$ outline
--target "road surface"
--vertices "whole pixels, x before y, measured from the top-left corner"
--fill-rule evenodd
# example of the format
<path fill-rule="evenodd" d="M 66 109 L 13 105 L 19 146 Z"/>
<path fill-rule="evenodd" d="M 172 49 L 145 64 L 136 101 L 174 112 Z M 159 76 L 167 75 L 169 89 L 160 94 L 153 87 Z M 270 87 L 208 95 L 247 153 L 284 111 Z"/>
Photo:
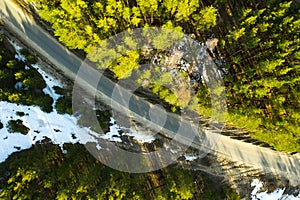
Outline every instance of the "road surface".
<path fill-rule="evenodd" d="M 97 92 L 107 104 L 111 102 L 111 98 L 112 90 L 118 88 L 120 95 L 130 97 L 130 106 L 124 107 L 121 102 L 114 102 L 117 107 L 125 112 L 129 112 L 137 118 L 138 120 L 151 126 L 155 129 L 159 128 L 161 132 L 171 138 L 179 132 L 178 140 L 186 145 L 192 142 L 191 146 L 202 149 L 207 149 L 230 160 L 239 161 L 249 164 L 262 169 L 268 172 L 270 171 L 279 173 L 289 179 L 292 185 L 300 185 L 300 160 L 298 154 L 292 156 L 281 152 L 277 152 L 267 148 L 257 146 L 237 140 L 232 139 L 232 138 L 209 131 L 199 132 L 195 133 L 195 127 L 187 121 L 180 121 L 178 116 L 172 113 L 167 113 L 167 118 L 162 127 L 158 127 L 156 123 L 152 123 L 148 110 L 154 106 L 152 104 L 115 85 L 115 83 L 102 76 L 97 86 Z M 31 18 L 27 16 L 9 0 L 0 0 L 0 12 L 5 25 L 10 31 L 16 34 L 24 42 L 39 53 L 42 56 L 46 58 L 55 66 L 71 79 L 75 80 L 77 74 L 83 62 L 79 58 L 41 29 Z M 82 77 L 82 85 L 89 87 L 94 85 L 94 81 L 100 78 L 94 75 L 99 75 L 91 67 Z M 202 136 L 194 138 L 194 134 Z M 180 131 L 177 129 L 182 127 L 185 127 Z M 163 112 L 161 116 L 165 116 Z M 202 141 L 205 137 L 205 142 Z"/>

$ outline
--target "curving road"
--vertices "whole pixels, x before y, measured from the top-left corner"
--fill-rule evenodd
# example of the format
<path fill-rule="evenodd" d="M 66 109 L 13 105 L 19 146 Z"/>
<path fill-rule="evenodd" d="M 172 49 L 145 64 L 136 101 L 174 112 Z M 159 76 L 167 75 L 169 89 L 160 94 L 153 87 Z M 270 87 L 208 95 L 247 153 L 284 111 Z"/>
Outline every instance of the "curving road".
<path fill-rule="evenodd" d="M 298 154 L 293 156 L 266 148 L 257 146 L 237 140 L 231 138 L 208 130 L 200 131 L 191 123 L 185 120 L 180 120 L 179 116 L 172 113 L 164 114 L 162 110 L 157 116 L 166 116 L 166 119 L 160 119 L 152 120 L 148 110 L 155 106 L 140 98 L 133 95 L 128 91 L 117 85 L 106 77 L 101 76 L 98 84 L 94 85 L 99 78 L 99 73 L 89 66 L 86 66 L 88 70 L 83 71 L 80 81 L 77 81 L 84 87 L 93 91 L 95 86 L 97 89 L 97 94 L 101 99 L 107 103 L 113 103 L 115 108 L 131 115 L 135 116 L 137 120 L 144 123 L 161 132 L 170 138 L 174 138 L 180 142 L 198 148 L 207 152 L 213 152 L 228 159 L 236 161 L 241 161 L 259 168 L 267 172 L 274 172 L 279 173 L 289 179 L 292 185 L 300 185 L 300 159 Z M 22 10 L 17 7 L 9 0 L 0 0 L 0 15 L 4 24 L 12 33 L 16 34 L 19 38 L 43 57 L 49 60 L 55 66 L 67 76 L 74 81 L 83 62 L 65 47 L 57 42 L 54 38 L 40 28 L 31 18 L 24 14 Z M 122 96 L 122 98 L 117 98 L 111 99 L 113 89 L 116 91 L 116 96 Z M 158 125 L 160 120 L 165 120 L 162 127 Z M 129 102 L 129 106 L 124 106 Z M 158 108 L 155 112 L 160 112 Z"/>

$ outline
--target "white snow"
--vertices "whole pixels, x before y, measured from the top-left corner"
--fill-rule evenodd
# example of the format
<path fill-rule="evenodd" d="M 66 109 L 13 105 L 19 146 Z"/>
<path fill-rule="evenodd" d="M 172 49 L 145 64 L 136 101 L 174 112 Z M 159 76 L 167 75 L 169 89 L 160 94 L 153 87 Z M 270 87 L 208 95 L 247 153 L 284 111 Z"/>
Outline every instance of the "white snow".
<path fill-rule="evenodd" d="M 187 161 L 193 161 L 197 159 L 199 157 L 195 155 L 186 155 L 184 156 Z"/>
<path fill-rule="evenodd" d="M 263 185 L 263 183 L 257 179 L 254 179 L 251 184 L 251 187 L 254 187 L 253 191 L 251 193 L 251 200 L 299 200 L 300 198 L 300 192 L 297 197 L 293 195 L 283 194 L 285 190 L 285 188 L 278 188 L 273 191 L 274 192 L 268 193 L 268 191 L 267 190 L 259 193 L 258 192 L 261 188 Z"/>
<path fill-rule="evenodd" d="M 115 124 L 115 121 L 112 117 L 110 120 L 111 125 L 112 124 L 114 124 L 110 126 L 110 131 L 104 135 L 99 137 L 104 139 L 108 139 L 109 141 L 118 142 L 122 142 L 122 140 L 120 138 L 121 134 L 120 136 L 119 131 L 121 130 L 119 125 Z"/>
<path fill-rule="evenodd" d="M 152 143 L 155 139 L 156 138 L 152 135 L 148 133 L 147 135 L 146 130 L 140 131 L 142 130 L 138 130 L 131 128 L 126 130 L 128 130 L 128 132 L 124 133 L 124 135 L 131 136 L 136 140 L 142 143 Z"/>
<path fill-rule="evenodd" d="M 21 82 L 17 82 L 14 87 L 16 89 L 21 89 L 23 85 L 23 83 Z"/>
<path fill-rule="evenodd" d="M 110 127 L 110 132 L 107 133 L 103 136 L 100 137 L 104 139 L 109 139 L 110 141 L 121 142 L 123 141 L 119 138 L 121 137 L 120 131 L 122 131 L 122 135 L 126 135 L 131 137 L 139 142 L 144 143 L 152 143 L 155 139 L 156 138 L 147 131 L 147 130 L 142 127 L 135 127 L 127 128 L 120 126 L 115 122 L 114 118 L 111 117 L 110 122 L 112 124 Z"/>
<path fill-rule="evenodd" d="M 21 49 L 22 48 L 13 41 L 11 40 L 8 41 L 12 44 L 15 49 L 17 53 L 16 55 L 15 53 L 15 58 L 19 60 L 20 61 L 24 61 L 27 59 L 19 52 Z"/>
<path fill-rule="evenodd" d="M 57 82 L 59 81 L 55 80 L 52 76 L 50 76 L 44 72 L 44 71 L 40 69 L 38 65 L 34 64 L 32 65 L 30 65 L 34 68 L 40 73 L 45 81 L 47 86 L 43 90 L 43 91 L 45 94 L 49 94 L 54 100 L 54 103 L 59 97 L 60 99 L 61 95 L 56 94 L 54 89 L 52 88 L 55 86 L 62 87 L 62 85 Z"/>
<path fill-rule="evenodd" d="M 7 102 L 0 101 L 0 107 L 1 113 L 0 117 L 2 122 L 4 126 L 0 131 L 0 162 L 2 162 L 12 153 L 19 150 L 15 148 L 17 147 L 21 150 L 29 148 L 38 141 L 42 140 L 46 137 L 51 139 L 53 143 L 58 144 L 62 146 L 65 143 L 74 143 L 78 142 L 84 144 L 90 141 L 96 141 L 92 136 L 88 134 L 87 128 L 83 128 L 77 129 L 76 127 L 77 123 L 77 119 L 75 117 L 68 115 L 60 115 L 55 111 L 50 113 L 46 113 L 42 111 L 39 107 L 35 106 L 29 106 L 19 105 Z M 9 133 L 6 127 L 7 124 L 10 119 L 21 119 L 24 125 L 31 129 L 26 136 L 20 133 Z M 21 117 L 15 114 L 17 111 L 26 113 Z M 72 135 L 77 138 L 73 139 Z"/>
<path fill-rule="evenodd" d="M 165 149 L 170 151 L 171 153 L 176 154 L 180 152 L 181 150 L 182 149 L 177 149 L 173 147 L 169 146 L 171 145 L 165 142 L 163 145 L 163 146 Z"/>

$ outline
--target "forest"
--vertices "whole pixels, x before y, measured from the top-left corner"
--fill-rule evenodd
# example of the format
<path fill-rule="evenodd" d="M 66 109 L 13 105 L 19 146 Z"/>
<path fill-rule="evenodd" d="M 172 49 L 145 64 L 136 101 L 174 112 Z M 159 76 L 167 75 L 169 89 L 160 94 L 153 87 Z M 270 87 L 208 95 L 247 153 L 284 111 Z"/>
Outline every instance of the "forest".
<path fill-rule="evenodd" d="M 157 0 L 52 0 L 28 0 L 28 2 L 34 2 L 42 19 L 51 25 L 55 36 L 67 47 L 85 55 L 91 55 L 90 59 L 96 61 L 100 58 L 91 56 L 92 50 L 109 37 L 134 28 L 161 27 L 174 30 L 187 35 L 204 44 L 211 35 L 219 41 L 217 46 L 209 53 L 215 56 L 216 65 L 223 74 L 227 101 L 226 124 L 246 129 L 253 138 L 267 143 L 278 151 L 300 152 L 300 83 L 300 50 L 300 18 L 299 4 L 292 1 L 272 0 L 267 1 L 249 0 L 242 1 L 228 0 Z M 173 165 L 161 170 L 146 174 L 129 174 L 111 169 L 101 164 L 90 155 L 81 144 L 64 144 L 65 152 L 49 141 L 45 140 L 29 149 L 14 154 L 5 162 L 0 164 L 0 198 L 25 199 L 118 199 L 239 199 L 238 195 L 230 188 L 224 184 L 221 189 L 216 188 L 215 184 L 205 175 Z M 0 100 L 29 105 L 38 105 L 45 113 L 53 110 L 53 100 L 42 92 L 45 82 L 35 69 L 29 66 L 37 62 L 37 58 L 24 49 L 20 50 L 27 59 L 25 63 L 14 58 L 14 51 L 5 37 L 0 35 Z M 150 61 L 140 49 L 128 52 L 110 65 L 109 69 L 114 73 L 116 80 L 138 78 L 136 82 L 151 90 L 157 96 L 170 105 L 170 110 L 176 112 L 187 107 L 186 99 L 177 98 L 181 90 L 170 90 L 162 86 L 178 82 L 174 79 L 189 79 L 189 73 L 182 71 L 175 76 L 162 72 L 159 64 L 152 66 L 154 70 L 142 69 L 138 67 Z M 210 115 L 210 92 L 204 83 L 198 80 L 193 86 L 192 102 L 201 108 L 200 115 Z M 54 105 L 60 113 L 72 113 L 69 97 L 64 96 Z M 165 56 L 166 51 L 160 51 L 158 47 L 169 48 L 164 42 L 165 34 L 157 41 L 158 46 L 152 53 L 157 56 Z M 26 127 L 17 121 L 11 120 L 11 132 L 20 132 L 26 135 Z M 117 55 L 121 50 L 115 49 L 114 51 L 104 52 L 102 56 Z M 136 46 L 136 42 L 128 39 L 126 45 Z M 64 89 L 56 88 L 58 93 L 65 94 Z M 102 123 L 111 116 L 104 115 Z M 151 84 L 147 84 L 144 80 L 151 80 Z M 0 129 L 4 126 L 0 123 Z M 184 85 L 189 82 L 185 80 Z"/>
<path fill-rule="evenodd" d="M 246 129 L 252 137 L 268 144 L 278 150 L 289 152 L 300 152 L 299 80 L 299 63 L 300 55 L 299 51 L 300 33 L 299 4 L 292 1 L 284 1 L 278 0 L 262 1 L 250 0 L 246 1 L 216 0 L 205 1 L 197 0 L 172 0 L 148 1 L 140 0 L 133 1 L 123 0 L 94 1 L 88 0 L 78 0 L 74 1 L 62 0 L 49 1 L 43 0 L 29 0 L 37 5 L 40 16 L 46 21 L 50 23 L 58 40 L 70 48 L 90 55 L 94 48 L 107 38 L 126 30 L 137 28 L 160 27 L 171 29 L 191 36 L 200 42 L 205 42 L 212 34 L 220 41 L 214 51 L 218 57 L 217 66 L 223 73 L 227 102 L 226 124 Z M 140 65 L 145 64 L 146 60 L 141 50 L 131 50 L 108 66 L 118 79 L 127 79 L 137 76 L 152 79 L 152 84 L 146 84 L 147 88 L 172 106 L 172 111 L 183 109 L 187 106 L 186 100 L 179 99 L 179 95 L 190 95 L 179 90 L 171 91 L 163 87 L 163 84 L 172 84 L 177 77 L 172 77 L 167 73 L 163 73 L 159 67 L 155 66 L 155 70 L 139 69 Z M 210 115 L 210 92 L 202 82 L 198 80 L 192 99 L 193 103 L 197 103 L 201 110 L 200 115 Z M 118 54 L 118 49 L 105 52 L 101 52 L 101 57 Z M 180 79 L 189 77 L 187 72 L 180 72 Z M 127 40 L 126 45 L 137 45 L 131 40 Z M 155 51 L 156 56 L 162 53 L 157 47 Z M 95 56 L 91 55 L 90 60 L 99 61 Z M 163 44 L 163 35 L 159 44 Z M 142 83 L 141 79 L 136 81 Z"/>
<path fill-rule="evenodd" d="M 226 183 L 221 181 L 223 177 L 213 177 L 201 172 L 185 168 L 179 164 L 174 164 L 164 169 L 149 173 L 135 174 L 118 171 L 106 166 L 93 157 L 88 151 L 84 145 L 77 143 L 66 143 L 61 147 L 53 143 L 49 138 L 36 142 L 31 148 L 13 153 L 5 161 L 0 163 L 0 199 L 110 199 L 208 199 L 239 199 L 238 194 Z M 17 53 L 7 36 L 0 34 L 0 100 L 23 105 L 35 105 L 45 112 L 53 112 L 54 108 L 61 114 L 71 114 L 70 101 L 66 89 L 57 87 L 55 92 L 62 95 L 53 106 L 53 99 L 42 91 L 46 86 L 45 81 L 41 75 L 32 65 L 38 62 L 38 58 L 31 53 L 25 48 L 20 49 L 20 54 L 16 58 Z M 7 124 L 2 123 L 0 118 L 0 130 L 7 126 L 9 134 L 28 134 L 29 128 L 24 125 L 21 119 L 10 119 Z M 97 110 L 100 125 L 105 131 L 110 117 L 109 112 L 102 112 Z M 23 112 L 12 110 L 20 117 L 27 114 Z M 88 119 L 82 118 L 79 122 L 83 126 Z"/>
<path fill-rule="evenodd" d="M 203 173 L 182 168 L 181 166 L 171 165 L 164 169 L 149 173 L 139 174 L 128 173 L 115 170 L 105 166 L 88 153 L 85 147 L 79 144 L 64 144 L 64 151 L 68 153 L 63 153 L 60 147 L 51 143 L 50 141 L 45 140 L 29 149 L 14 154 L 8 158 L 5 163 L 0 163 L 0 188 L 1 186 L 0 199 L 57 199 L 61 200 L 66 199 L 107 199 L 111 200 L 122 199 L 182 199 L 230 199 L 234 200 L 239 198 L 236 192 L 224 183 L 218 185 L 211 180 L 212 179 Z"/>

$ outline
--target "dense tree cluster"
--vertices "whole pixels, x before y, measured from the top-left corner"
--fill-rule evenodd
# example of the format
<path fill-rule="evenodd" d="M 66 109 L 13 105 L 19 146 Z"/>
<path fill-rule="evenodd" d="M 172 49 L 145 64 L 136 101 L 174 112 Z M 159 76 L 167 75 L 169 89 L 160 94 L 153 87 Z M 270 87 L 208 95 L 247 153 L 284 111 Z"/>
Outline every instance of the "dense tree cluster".
<path fill-rule="evenodd" d="M 13 55 L 16 53 L 12 46 L 4 35 L 0 35 L 0 100 L 8 101 L 15 103 L 20 103 L 26 105 L 36 105 L 40 106 L 43 111 L 47 112 L 51 112 L 53 108 L 52 107 L 53 99 L 48 95 L 44 94 L 43 89 L 47 86 L 41 75 L 33 67 L 29 66 L 37 61 L 37 58 L 24 49 L 20 51 L 27 61 L 23 61 L 17 58 Z"/>
<path fill-rule="evenodd" d="M 200 32 L 211 27 L 216 24 L 216 10 L 213 6 L 205 7 L 200 0 L 187 0 L 183 1 L 175 0 L 161 0 L 157 1 L 153 0 L 148 1 L 142 0 L 133 1 L 119 0 L 110 0 L 106 1 L 102 0 L 97 1 L 83 0 L 70 1 L 68 0 L 56 0 L 52 1 L 42 0 L 33 0 L 39 7 L 41 17 L 51 23 L 55 31 L 55 35 L 59 37 L 59 40 L 72 49 L 81 49 L 88 53 L 92 49 L 98 45 L 100 41 L 128 29 L 149 26 L 161 26 L 167 23 L 171 23 L 175 27 L 179 26 L 183 28 L 186 33 L 193 33 L 198 36 Z"/>
<path fill-rule="evenodd" d="M 225 59 L 227 64 L 225 67 L 227 74 L 225 77 L 229 110 L 229 117 L 236 125 L 243 126 L 252 131 L 256 131 L 254 136 L 261 140 L 267 141 L 273 146 L 280 150 L 300 151 L 300 114 L 299 116 L 300 108 L 300 53 L 300 27 L 299 6 L 293 5 L 291 1 L 270 1 L 267 5 L 262 3 L 256 7 L 252 7 L 244 8 L 237 18 L 236 22 L 221 42 L 223 51 L 227 55 Z"/>
<path fill-rule="evenodd" d="M 108 57 L 119 59 L 111 65 L 109 67 L 119 79 L 130 77 L 133 71 L 139 67 L 141 59 L 139 50 L 135 50 L 122 52 L 124 47 L 120 47 L 111 48 L 107 43 L 107 48 L 101 49 L 94 53 L 94 48 L 99 48 L 100 43 L 104 47 L 103 40 L 124 31 L 136 28 L 146 28 L 150 26 L 154 26 L 167 28 L 188 33 L 192 33 L 198 37 L 202 31 L 208 29 L 216 24 L 216 10 L 213 6 L 204 7 L 200 0 L 172 1 L 168 0 L 158 1 L 147 1 L 143 0 L 133 1 L 115 0 L 101 1 L 75 0 L 77 1 L 60 0 L 50 1 L 42 0 L 33 1 L 38 4 L 40 16 L 45 20 L 51 23 L 54 30 L 55 36 L 58 36 L 59 40 L 69 48 L 81 50 L 88 54 L 90 59 L 97 62 L 103 61 L 104 59 L 100 60 L 95 54 L 101 53 L 102 58 Z M 154 41 L 156 49 L 164 49 L 168 42 L 167 34 L 159 37 Z M 137 42 L 128 37 L 125 41 L 127 48 L 135 49 Z M 104 67 L 108 67 L 105 61 Z M 119 58 L 120 54 L 124 56 Z"/>
<path fill-rule="evenodd" d="M 195 183 L 191 174 L 188 170 L 173 166 L 155 172 L 144 174 L 135 174 L 122 172 L 114 170 L 100 163 L 91 155 L 87 151 L 84 146 L 77 144 L 64 144 L 65 154 L 61 151 L 59 146 L 44 141 L 43 144 L 36 144 L 31 149 L 13 154 L 6 162 L 0 164 L 0 185 L 1 189 L 0 194 L 0 199 L 121 199 L 191 199 L 196 193 L 198 197 L 217 199 L 221 199 L 224 196 L 226 191 L 228 197 L 235 194 L 225 190 L 223 194 L 214 193 L 214 186 L 207 184 L 205 179 L 198 179 L 197 181 L 200 187 L 205 187 L 205 191 L 199 190 L 196 191 Z"/>

